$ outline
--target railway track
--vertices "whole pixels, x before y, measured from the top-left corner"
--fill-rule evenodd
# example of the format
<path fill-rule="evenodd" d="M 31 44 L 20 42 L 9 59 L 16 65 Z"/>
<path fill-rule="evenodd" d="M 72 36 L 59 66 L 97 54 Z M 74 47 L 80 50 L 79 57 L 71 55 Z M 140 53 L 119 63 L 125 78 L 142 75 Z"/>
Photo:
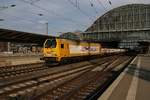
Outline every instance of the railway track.
<path fill-rule="evenodd" d="M 29 74 L 27 71 L 28 75 L 28 76 L 20 76 L 21 80 L 19 79 L 18 81 L 18 76 L 12 78 L 14 79 L 12 82 L 11 78 L 6 80 L 5 79 L 1 81 L 6 81 L 2 84 L 0 84 L 0 98 L 4 99 L 18 99 L 20 100 L 25 99 L 23 100 L 30 99 L 36 99 L 34 100 L 41 99 L 48 99 L 46 100 L 55 99 L 64 98 L 64 100 L 68 99 L 71 97 L 75 97 L 74 95 L 79 93 L 79 95 L 81 91 L 81 94 L 88 94 L 91 92 L 87 93 L 88 92 L 84 93 L 82 91 L 87 89 L 83 89 L 81 88 L 86 88 L 91 86 L 95 86 L 96 87 L 92 89 L 94 90 L 98 85 L 93 81 L 98 80 L 95 82 L 99 83 L 100 77 L 105 76 L 104 73 L 105 73 L 109 70 L 107 69 L 114 68 L 109 66 L 116 66 L 121 63 L 127 59 L 129 59 L 128 57 L 122 58 L 122 61 L 118 60 L 120 56 L 110 56 L 112 57 L 108 57 L 101 59 L 95 60 L 80 64 L 73 65 L 75 64 L 65 65 L 61 67 L 50 68 L 48 68 L 44 70 L 40 70 L 39 72 L 35 74 L 33 71 L 32 76 L 29 77 Z M 77 97 L 81 97 L 83 96 L 77 95 Z M 24 66 L 22 69 L 26 69 Z M 90 85 L 91 82 L 94 85 Z M 19 69 L 20 71 L 20 68 L 18 68 Z M 6 72 L 8 71 L 3 71 Z M 110 75 L 105 75 L 108 76 Z M 47 95 L 42 95 L 45 94 Z"/>
<path fill-rule="evenodd" d="M 0 67 L 0 80 L 6 79 L 10 80 L 9 79 L 19 76 L 23 76 L 27 75 L 31 73 L 31 74 L 34 73 L 44 70 L 50 69 L 50 68 L 55 66 L 55 67 L 59 65 L 57 64 L 53 64 L 48 66 L 43 63 L 34 63 L 32 64 L 28 64 L 18 65 L 8 66 Z"/>
<path fill-rule="evenodd" d="M 11 78 L 9 77 L 14 77 L 26 74 L 34 72 L 41 70 L 43 70 L 49 68 L 48 66 L 44 66 L 44 63 L 35 63 L 33 64 L 28 64 L 18 65 L 8 66 L 0 67 L 0 79 Z"/>
<path fill-rule="evenodd" d="M 88 72 L 83 74 L 79 77 L 77 77 L 72 80 L 67 81 L 66 83 L 62 84 L 46 93 L 40 97 L 36 98 L 35 100 L 66 100 L 81 100 L 85 99 L 89 95 L 101 85 L 110 77 L 112 77 L 112 73 L 110 73 L 112 69 L 126 60 L 129 59 L 128 57 L 126 58 L 123 57 L 116 60 L 113 60 L 109 62 L 108 61 L 105 63 L 99 66 L 96 67 L 98 68 L 88 71 Z"/>

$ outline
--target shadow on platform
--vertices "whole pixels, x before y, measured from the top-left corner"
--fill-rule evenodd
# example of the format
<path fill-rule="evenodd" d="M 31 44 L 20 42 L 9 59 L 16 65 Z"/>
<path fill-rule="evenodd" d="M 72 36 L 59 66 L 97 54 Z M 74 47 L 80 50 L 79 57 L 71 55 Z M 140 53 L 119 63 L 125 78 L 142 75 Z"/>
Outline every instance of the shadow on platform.
<path fill-rule="evenodd" d="M 141 79 L 148 81 L 150 81 L 150 70 L 144 69 L 141 67 L 142 68 L 137 68 L 137 65 L 135 64 L 131 64 L 131 66 L 130 64 L 126 73 L 130 74 L 131 75 L 135 76 Z M 136 70 L 139 70 L 139 74 L 134 74 Z"/>

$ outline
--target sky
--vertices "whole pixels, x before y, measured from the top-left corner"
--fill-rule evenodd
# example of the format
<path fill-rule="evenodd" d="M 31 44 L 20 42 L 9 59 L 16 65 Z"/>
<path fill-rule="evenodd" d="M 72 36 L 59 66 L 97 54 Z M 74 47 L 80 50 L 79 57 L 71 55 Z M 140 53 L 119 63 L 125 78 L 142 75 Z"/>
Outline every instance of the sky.
<path fill-rule="evenodd" d="M 112 9 L 123 5 L 136 3 L 137 4 L 150 4 L 150 0 L 0 0 L 0 28 L 3 28 L 8 29 L 21 31 L 42 34 L 46 34 L 47 30 L 47 24 L 45 23 L 48 23 L 48 34 L 56 36 L 62 34 L 60 33 L 69 32 L 80 31 L 84 31 L 89 27 L 90 27 L 95 20 L 108 11 Z"/>

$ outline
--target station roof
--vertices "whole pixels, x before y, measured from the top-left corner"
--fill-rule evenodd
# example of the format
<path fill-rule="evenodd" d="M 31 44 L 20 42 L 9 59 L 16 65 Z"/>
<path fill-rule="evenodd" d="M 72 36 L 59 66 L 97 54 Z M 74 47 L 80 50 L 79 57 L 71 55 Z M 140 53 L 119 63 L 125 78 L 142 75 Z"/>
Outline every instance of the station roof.
<path fill-rule="evenodd" d="M 0 41 L 5 42 L 11 42 L 26 43 L 33 43 L 42 45 L 45 40 L 49 38 L 55 38 L 55 37 L 47 35 L 41 34 L 31 33 L 27 32 L 15 31 L 17 30 L 2 29 L 0 27 Z"/>
<path fill-rule="evenodd" d="M 126 5 L 120 6 L 112 9 L 101 16 L 96 20 L 94 22 L 85 32 L 81 34 L 83 36 L 81 36 L 84 40 L 95 41 L 111 41 L 117 41 L 119 42 L 125 40 L 137 40 L 141 42 L 142 41 L 150 41 L 150 23 L 149 18 L 150 20 L 150 13 L 149 15 L 150 9 L 150 4 L 128 4 Z"/>

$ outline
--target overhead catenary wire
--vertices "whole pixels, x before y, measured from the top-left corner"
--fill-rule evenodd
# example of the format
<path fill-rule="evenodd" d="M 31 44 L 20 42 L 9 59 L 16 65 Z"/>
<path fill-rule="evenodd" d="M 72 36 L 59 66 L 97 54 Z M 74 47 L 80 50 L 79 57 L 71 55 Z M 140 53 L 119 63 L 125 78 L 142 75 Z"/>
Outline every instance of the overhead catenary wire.
<path fill-rule="evenodd" d="M 79 7 L 79 3 L 78 0 L 76 0 L 76 6 Z"/>
<path fill-rule="evenodd" d="M 112 4 L 111 0 L 107 0 L 110 5 L 112 5 Z"/>
<path fill-rule="evenodd" d="M 98 14 L 98 11 L 97 11 L 95 6 L 91 0 L 89 0 L 90 6 L 92 7 L 96 14 Z"/>
<path fill-rule="evenodd" d="M 1 3 L 0 7 L 0 11 L 7 9 L 12 7 L 12 8 L 16 6 L 17 5 L 11 4 L 12 5 L 7 5 L 5 4 L 5 0 L 2 0 Z"/>
<path fill-rule="evenodd" d="M 37 24 L 37 25 L 41 24 L 41 25 L 45 23 L 36 22 L 38 21 L 34 21 L 31 19 L 26 18 L 28 17 L 21 17 L 17 16 L 10 14 L 12 15 L 8 15 L 14 17 L 15 19 L 19 19 L 19 22 L 23 21 L 24 22 L 28 23 Z M 51 26 L 53 25 L 55 24 L 51 24 L 50 28 L 51 27 L 51 29 L 56 29 L 56 30 L 60 28 L 55 26 Z M 33 12 L 34 14 L 31 15 L 36 15 L 41 16 L 41 15 L 41 14 L 40 14 Z M 66 31 L 68 29 L 66 28 L 61 28 Z M 0 12 L 3 13 L 3 11 Z M 44 15 L 42 13 L 42 15 L 42 16 Z M 5 19 L 0 19 L 3 20 Z M 38 1 L 39 1 L 40 0 L 38 0 Z M 35 3 L 35 2 L 34 1 L 34 3 Z M 7 21 L 7 20 L 6 19 L 6 21 Z"/>
<path fill-rule="evenodd" d="M 100 0 L 97 0 L 97 1 L 103 9 L 107 12 L 107 9 Z"/>
<path fill-rule="evenodd" d="M 24 21 L 26 20 L 26 21 L 28 21 L 28 22 L 36 23 L 36 24 L 39 24 L 40 23 L 29 19 L 26 19 L 24 17 L 18 17 L 18 16 L 15 16 L 11 14 L 11 15 L 8 16 L 16 17 L 18 19 L 19 18 L 19 19 L 23 19 Z M 30 15 L 32 14 L 33 15 L 35 16 L 36 15 L 37 16 L 37 15 L 40 16 L 40 17 L 43 16 L 45 14 L 33 12 Z M 40 1 L 40 0 L 31 0 L 31 3 L 34 3 Z M 11 6 L 14 6 L 14 5 L 11 5 Z M 47 17 L 45 16 L 45 17 Z M 26 18 L 27 18 L 27 17 Z M 24 20 L 25 19 L 25 20 Z"/>
<path fill-rule="evenodd" d="M 90 14 L 88 14 L 80 8 L 79 4 L 80 3 L 76 0 L 76 4 L 70 0 L 67 0 L 70 4 L 79 10 L 82 14 L 86 16 L 92 21 L 93 21 L 93 18 L 88 15 Z"/>
<path fill-rule="evenodd" d="M 35 3 L 41 0 L 30 0 L 32 5 L 34 3 Z"/>
<path fill-rule="evenodd" d="M 56 16 L 57 17 L 58 17 L 66 21 L 70 22 L 79 26 L 82 26 L 87 27 L 87 25 L 79 24 L 80 23 L 76 21 L 69 18 L 67 18 L 57 13 L 52 10 L 48 9 L 46 9 L 40 6 L 35 4 L 36 3 L 31 4 L 29 1 L 23 0 L 19 0 L 23 2 L 31 5 L 42 10 L 50 13 Z"/>
<path fill-rule="evenodd" d="M 36 23 L 40 24 L 38 22 L 34 22 L 33 20 L 22 18 L 24 17 L 20 17 L 10 14 L 12 15 L 8 15 L 14 17 L 17 19 L 22 19 L 23 21 L 27 21 L 28 22 L 38 24 Z M 3 13 L 2 11 L 1 13 Z"/>
<path fill-rule="evenodd" d="M 64 20 L 72 23 L 76 25 L 86 26 L 87 28 L 87 25 L 83 25 L 76 21 L 71 18 L 66 18 L 68 17 L 63 16 L 60 14 L 50 9 L 46 9 L 45 7 L 41 6 L 40 6 L 37 4 L 35 3 L 41 0 L 31 0 L 31 3 L 30 0 L 22 0 L 20 1 L 24 1 L 29 4 L 42 10 L 49 13 L 49 12 L 54 15 L 58 17 L 63 19 Z M 79 3 L 79 2 L 80 1 L 76 0 L 77 1 L 73 2 L 74 6 L 78 9 L 81 9 L 81 11 L 85 12 L 80 8 Z M 94 10 L 96 13 L 97 14 L 99 13 L 97 11 L 94 4 L 95 4 L 95 1 L 93 5 L 93 1 L 92 0 L 88 0 L 91 1 L 90 5 Z M 44 16 L 40 14 L 39 14 L 39 16 Z M 90 17 L 90 15 L 87 16 Z M 68 0 L 71 1 L 73 0 Z M 85 13 L 87 14 L 86 11 Z"/>
<path fill-rule="evenodd" d="M 18 21 L 22 22 L 21 21 L 28 23 L 30 23 L 38 25 L 40 24 L 41 25 L 45 24 L 43 23 L 38 22 L 28 19 L 27 19 L 23 17 L 19 17 L 11 14 L 12 15 L 8 15 L 15 18 L 16 19 L 21 19 Z M 52 30 L 53 29 L 58 29 L 58 27 L 50 26 Z M 64 30 L 68 30 L 66 29 L 68 28 L 64 29 Z M 2 11 L 1 13 L 3 13 Z M 15 21 L 14 20 L 14 22 L 15 22 Z"/>

